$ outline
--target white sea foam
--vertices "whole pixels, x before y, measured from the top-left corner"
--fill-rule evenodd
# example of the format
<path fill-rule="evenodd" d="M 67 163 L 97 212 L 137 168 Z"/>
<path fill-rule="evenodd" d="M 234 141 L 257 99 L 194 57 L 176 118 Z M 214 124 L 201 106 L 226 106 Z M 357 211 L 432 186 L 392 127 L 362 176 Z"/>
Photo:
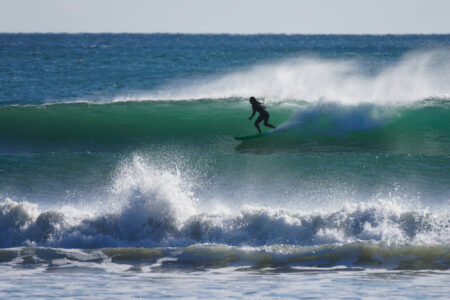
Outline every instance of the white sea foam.
<path fill-rule="evenodd" d="M 298 100 L 311 102 L 326 101 L 333 101 L 348 104 L 370 103 L 381 104 L 408 104 L 425 99 L 434 98 L 450 98 L 450 53 L 447 49 L 439 51 L 413 52 L 405 55 L 397 62 L 376 71 L 368 72 L 367 67 L 361 61 L 353 60 L 340 60 L 319 58 L 303 57 L 267 64 L 259 65 L 235 71 L 224 75 L 174 83 L 152 91 L 119 96 L 114 101 L 141 100 L 178 100 L 201 99 L 220 99 L 238 97 L 246 98 L 252 96 L 263 98 L 268 102 L 277 102 L 287 100 Z"/>
<path fill-rule="evenodd" d="M 88 215 L 82 211 L 83 219 L 65 215 L 67 208 L 41 211 L 36 205 L 9 199 L 0 204 L 0 235 L 1 247 L 32 245 L 52 246 L 72 248 L 97 248 L 123 246 L 127 247 L 138 246 L 182 246 L 205 243 L 224 244 L 232 246 L 303 245 L 317 245 L 333 243 L 353 243 L 359 241 L 372 241 L 390 244 L 446 244 L 450 242 L 450 228 L 448 212 L 434 213 L 418 208 L 412 209 L 401 204 L 397 199 L 380 197 L 323 211 L 299 211 L 291 209 L 251 206 L 236 207 L 232 210 L 209 212 L 203 212 L 193 195 L 189 182 L 182 172 L 159 168 L 138 155 L 123 162 L 112 182 L 112 192 L 105 196 L 105 207 L 98 206 L 97 211 Z M 107 207 L 111 201 L 116 205 Z M 76 210 L 72 210 L 70 214 L 75 214 Z M 227 206 L 225 201 L 220 205 Z"/>
<path fill-rule="evenodd" d="M 64 220 L 65 216 L 53 211 L 43 211 L 37 217 L 33 217 L 33 211 L 26 210 L 31 206 L 27 203 L 9 202 L 6 209 L 2 203 L 0 216 L 2 243 L 1 247 L 8 247 L 28 245 L 39 246 L 59 246 L 71 248 L 87 248 L 145 246 L 151 247 L 160 246 L 181 246 L 206 243 L 223 244 L 232 246 L 253 245 L 251 246 L 286 245 L 318 245 L 334 243 L 353 243 L 359 241 L 373 241 L 396 245 L 413 244 L 448 244 L 450 234 L 447 214 L 432 214 L 423 210 L 409 211 L 398 205 L 381 201 L 375 203 L 346 206 L 332 212 L 317 212 L 307 213 L 291 210 L 265 208 L 253 209 L 242 208 L 233 214 L 196 214 L 185 220 L 185 213 L 179 220 L 172 214 L 175 209 L 158 210 L 162 205 L 156 206 L 149 201 L 142 202 L 132 198 L 121 212 L 116 214 L 101 214 L 97 217 L 85 219 L 77 225 L 70 225 Z"/>

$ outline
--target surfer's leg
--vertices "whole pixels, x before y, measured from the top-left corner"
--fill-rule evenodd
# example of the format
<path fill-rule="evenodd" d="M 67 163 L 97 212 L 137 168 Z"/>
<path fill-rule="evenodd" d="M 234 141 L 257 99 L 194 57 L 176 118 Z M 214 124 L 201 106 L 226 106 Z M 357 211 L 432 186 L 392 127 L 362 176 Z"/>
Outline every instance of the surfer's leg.
<path fill-rule="evenodd" d="M 254 124 L 257 129 L 260 134 L 261 132 L 261 128 L 260 130 L 259 124 L 264 118 L 263 116 L 259 115 Z"/>
<path fill-rule="evenodd" d="M 276 128 L 276 127 L 268 123 L 269 115 L 268 113 L 264 118 L 264 124 L 266 127 L 275 128 Z"/>

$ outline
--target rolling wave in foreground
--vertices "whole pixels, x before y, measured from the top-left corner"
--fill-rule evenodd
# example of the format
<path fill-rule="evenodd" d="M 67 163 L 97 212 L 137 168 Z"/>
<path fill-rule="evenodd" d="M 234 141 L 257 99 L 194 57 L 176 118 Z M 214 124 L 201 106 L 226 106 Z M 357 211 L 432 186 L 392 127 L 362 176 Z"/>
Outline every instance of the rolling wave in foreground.
<path fill-rule="evenodd" d="M 449 247 L 450 227 L 448 212 L 430 212 L 426 210 L 413 210 L 396 203 L 396 199 L 383 199 L 307 213 L 291 209 L 275 209 L 267 207 L 253 207 L 245 205 L 237 208 L 222 207 L 203 211 L 183 174 L 155 168 L 137 155 L 118 170 L 110 191 L 108 202 L 88 212 L 71 207 L 41 211 L 37 205 L 26 202 L 18 202 L 8 199 L 0 205 L 0 224 L 1 248 L 20 247 L 9 250 L 0 250 L 1 261 L 30 264 L 51 263 L 62 260 L 68 264 L 74 261 L 96 261 L 105 259 L 154 262 L 168 258 L 171 264 L 213 266 L 226 266 L 277 267 L 281 266 L 324 267 L 346 266 L 351 267 L 376 267 L 400 269 L 448 269 L 450 265 Z M 52 248 L 101 249 L 94 251 L 52 249 Z M 152 249 L 129 248 L 127 247 L 143 247 Z"/>

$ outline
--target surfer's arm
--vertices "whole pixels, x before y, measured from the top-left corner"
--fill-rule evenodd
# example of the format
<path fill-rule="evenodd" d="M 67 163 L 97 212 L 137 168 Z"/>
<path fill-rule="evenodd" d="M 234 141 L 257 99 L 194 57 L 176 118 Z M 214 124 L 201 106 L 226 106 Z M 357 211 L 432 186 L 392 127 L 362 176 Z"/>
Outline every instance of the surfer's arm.
<path fill-rule="evenodd" d="M 252 114 L 249 118 L 250 121 L 254 116 L 256 112 L 256 111 L 254 108 Z"/>

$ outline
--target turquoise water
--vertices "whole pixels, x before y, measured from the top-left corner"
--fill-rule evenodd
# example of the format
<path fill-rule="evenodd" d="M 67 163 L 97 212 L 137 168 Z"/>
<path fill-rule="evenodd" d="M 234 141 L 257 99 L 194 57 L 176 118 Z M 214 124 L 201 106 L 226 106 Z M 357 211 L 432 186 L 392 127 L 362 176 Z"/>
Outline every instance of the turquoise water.
<path fill-rule="evenodd" d="M 372 298 L 386 296 L 393 298 L 445 298 L 448 293 L 449 250 L 450 158 L 450 35 L 371 36 L 199 35 L 129 35 L 1 34 L 0 39 L 0 223 L 0 294 L 4 297 L 192 297 L 249 297 Z M 258 139 L 237 142 L 233 137 L 256 133 L 248 100 L 253 95 L 265 104 L 277 129 Z"/>

